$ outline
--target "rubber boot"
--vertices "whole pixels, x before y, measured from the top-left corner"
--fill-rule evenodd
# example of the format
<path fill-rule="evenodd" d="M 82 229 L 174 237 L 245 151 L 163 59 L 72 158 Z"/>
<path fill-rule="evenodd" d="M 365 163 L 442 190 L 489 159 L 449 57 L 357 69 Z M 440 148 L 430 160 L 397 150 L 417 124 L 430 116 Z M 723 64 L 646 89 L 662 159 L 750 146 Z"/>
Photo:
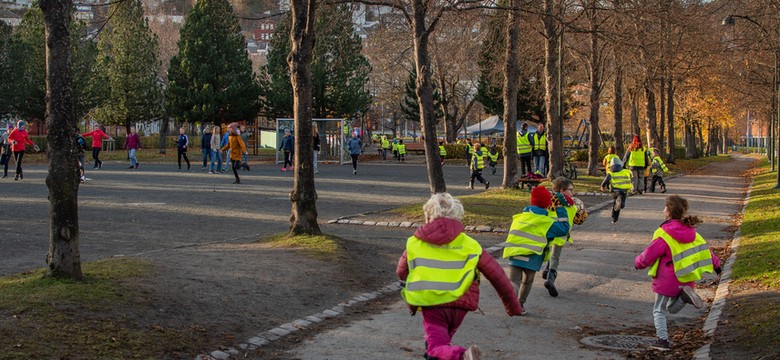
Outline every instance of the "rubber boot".
<path fill-rule="evenodd" d="M 548 291 L 551 297 L 558 297 L 558 292 L 556 288 L 554 283 L 557 276 L 557 271 L 554 269 L 550 269 L 547 275 L 547 279 L 544 284 L 545 288 L 547 288 Z"/>

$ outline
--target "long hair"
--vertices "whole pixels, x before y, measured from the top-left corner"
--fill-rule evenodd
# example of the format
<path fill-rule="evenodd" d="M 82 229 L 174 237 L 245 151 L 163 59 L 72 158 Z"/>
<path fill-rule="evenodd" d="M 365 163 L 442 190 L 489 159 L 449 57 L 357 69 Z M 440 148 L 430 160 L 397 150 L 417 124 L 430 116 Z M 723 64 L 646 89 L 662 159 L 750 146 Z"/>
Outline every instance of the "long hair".
<path fill-rule="evenodd" d="M 681 221 L 684 224 L 691 227 L 694 227 L 703 222 L 696 216 L 687 215 L 688 207 L 688 200 L 677 195 L 671 195 L 666 198 L 665 203 L 669 219 L 673 219 Z"/>
<path fill-rule="evenodd" d="M 630 150 L 628 151 L 633 151 L 639 149 L 643 147 L 642 142 L 639 136 L 635 135 L 631 144 L 628 149 Z"/>

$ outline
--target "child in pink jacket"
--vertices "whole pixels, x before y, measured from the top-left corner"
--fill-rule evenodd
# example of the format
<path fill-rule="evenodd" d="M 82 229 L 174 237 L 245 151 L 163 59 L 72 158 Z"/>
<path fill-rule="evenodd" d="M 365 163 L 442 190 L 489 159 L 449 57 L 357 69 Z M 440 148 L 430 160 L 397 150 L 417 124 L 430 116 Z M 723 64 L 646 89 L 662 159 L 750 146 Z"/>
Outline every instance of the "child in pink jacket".
<path fill-rule="evenodd" d="M 422 313 L 426 347 L 425 359 L 454 360 L 481 360 L 481 352 L 476 345 L 471 345 L 468 349 L 451 344 L 451 340 L 468 312 L 477 310 L 479 299 L 479 274 L 484 275 L 492 284 L 500 296 L 507 314 L 511 316 L 520 316 L 523 310 L 515 295 L 513 286 L 498 262 L 473 239 L 463 233 L 464 227 L 461 222 L 464 212 L 462 204 L 448 193 L 438 193 L 433 195 L 423 207 L 426 223 L 415 231 L 414 235 L 407 240 L 407 249 L 400 258 L 396 272 L 400 279 L 405 282 L 402 294 L 409 304 L 413 316 L 420 307 Z M 418 295 L 429 290 L 419 288 L 424 287 L 433 282 L 438 283 L 447 282 L 447 279 L 421 276 L 421 271 L 431 274 L 444 271 L 462 271 L 467 270 L 466 276 L 470 283 L 463 294 L 457 297 L 457 291 L 435 291 L 438 295 Z M 462 268 L 455 269 L 445 266 L 447 270 L 439 269 L 430 271 L 443 263 L 462 263 Z M 452 254 L 464 256 L 462 261 L 447 260 L 442 257 Z M 417 299 L 429 305 L 415 304 Z M 443 256 L 436 259 L 434 254 Z"/>
<path fill-rule="evenodd" d="M 651 347 L 661 350 L 669 350 L 670 346 L 667 329 L 666 312 L 677 313 L 688 303 L 697 308 L 703 306 L 702 300 L 694 290 L 694 283 L 703 273 L 715 271 L 719 275 L 721 271 L 718 257 L 710 250 L 701 236 L 694 229 L 701 221 L 698 217 L 687 215 L 688 205 L 687 200 L 677 195 L 666 197 L 664 213 L 667 220 L 655 231 L 652 243 L 634 259 L 636 269 L 652 268 L 649 273 L 652 277 L 652 291 L 656 294 L 653 310 L 654 323 L 658 340 Z"/>

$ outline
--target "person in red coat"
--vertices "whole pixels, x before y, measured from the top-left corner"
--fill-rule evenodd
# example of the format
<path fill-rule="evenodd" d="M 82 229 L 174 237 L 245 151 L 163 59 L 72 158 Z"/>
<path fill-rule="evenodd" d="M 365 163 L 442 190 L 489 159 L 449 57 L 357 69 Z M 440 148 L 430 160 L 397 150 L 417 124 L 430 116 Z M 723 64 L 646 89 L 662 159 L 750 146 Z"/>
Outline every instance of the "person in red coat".
<path fill-rule="evenodd" d="M 13 153 L 14 158 L 16 162 L 16 173 L 14 180 L 18 180 L 23 179 L 22 161 L 26 150 L 26 145 L 30 145 L 34 146 L 36 151 L 38 151 L 38 147 L 30 138 L 26 130 L 26 122 L 22 120 L 19 120 L 15 129 L 10 131 L 7 141 L 10 143 L 10 149 Z"/>
<path fill-rule="evenodd" d="M 83 137 L 92 137 L 92 155 L 94 163 L 94 169 L 102 168 L 102 162 L 99 158 L 99 154 L 102 149 L 102 139 L 110 139 L 110 136 L 106 134 L 102 128 L 95 126 L 92 131 L 80 135 Z"/>
<path fill-rule="evenodd" d="M 467 277 L 475 270 L 473 278 L 466 278 L 470 283 L 463 294 L 452 301 L 441 303 L 429 300 L 435 295 L 422 295 L 427 301 L 440 304 L 423 306 L 410 303 L 411 314 L 414 315 L 419 308 L 422 312 L 426 346 L 426 358 L 434 358 L 442 360 L 481 359 L 481 352 L 475 344 L 468 348 L 452 345 L 451 340 L 464 319 L 467 312 L 477 310 L 479 300 L 479 274 L 484 275 L 491 283 L 498 293 L 509 316 L 520 316 L 523 310 L 515 295 L 513 285 L 498 262 L 473 239 L 464 234 L 464 226 L 461 222 L 464 212 L 462 204 L 448 193 L 438 193 L 433 195 L 423 207 L 426 221 L 407 242 L 407 247 L 398 263 L 396 273 L 405 284 L 402 293 L 409 304 L 413 296 L 415 279 L 419 279 L 418 275 L 410 276 L 410 272 L 423 271 L 432 263 L 453 263 L 439 259 L 425 259 L 426 248 L 447 249 L 457 252 L 463 244 L 475 254 L 479 254 L 476 262 L 471 256 L 465 257 L 463 269 L 455 269 L 455 271 L 466 271 Z M 452 298 L 458 295 L 448 294 L 441 294 Z M 424 256 L 418 258 L 417 252 Z M 423 280 L 416 283 L 427 283 Z"/>

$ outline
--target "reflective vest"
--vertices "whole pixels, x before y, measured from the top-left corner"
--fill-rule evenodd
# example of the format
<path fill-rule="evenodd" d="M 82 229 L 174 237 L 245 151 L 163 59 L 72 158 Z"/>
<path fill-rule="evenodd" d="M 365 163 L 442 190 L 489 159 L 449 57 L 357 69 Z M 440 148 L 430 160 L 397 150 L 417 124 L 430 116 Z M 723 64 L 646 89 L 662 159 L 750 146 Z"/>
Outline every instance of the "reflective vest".
<path fill-rule="evenodd" d="M 398 148 L 398 144 L 395 142 L 393 142 L 391 146 L 392 146 L 392 151 L 395 152 L 396 152 Z"/>
<path fill-rule="evenodd" d="M 487 154 L 490 159 L 490 160 L 492 163 L 496 163 L 498 160 L 498 155 L 497 151 L 496 153 L 487 152 L 489 153 Z"/>
<path fill-rule="evenodd" d="M 466 145 L 467 149 L 467 152 L 469 156 L 472 156 L 474 152 L 473 146 L 472 145 L 467 143 Z"/>
<path fill-rule="evenodd" d="M 653 159 L 653 161 L 658 161 L 659 164 L 661 169 L 664 171 L 662 172 L 667 172 L 668 170 L 668 168 L 660 157 L 661 156 L 655 156 Z"/>
<path fill-rule="evenodd" d="M 632 188 L 631 179 L 632 174 L 630 170 L 624 168 L 620 172 L 611 172 L 611 179 L 610 184 L 613 189 L 617 189 L 628 190 Z"/>
<path fill-rule="evenodd" d="M 484 156 L 481 150 L 473 153 L 472 158 L 472 168 L 477 170 L 485 168 L 484 167 Z"/>
<path fill-rule="evenodd" d="M 382 139 L 381 141 L 381 145 L 383 149 L 388 149 L 392 146 L 390 146 L 390 142 L 386 139 Z"/>
<path fill-rule="evenodd" d="M 526 133 L 522 135 L 518 132 L 517 139 L 517 153 L 521 155 L 531 153 L 532 149 L 530 142 L 530 133 Z"/>
<path fill-rule="evenodd" d="M 349 133 L 349 125 L 345 124 L 343 127 L 343 133 L 346 135 L 350 134 Z"/>
<path fill-rule="evenodd" d="M 645 158 L 647 149 L 643 147 L 635 150 L 630 151 L 630 157 L 626 166 L 633 167 L 646 167 Z"/>
<path fill-rule="evenodd" d="M 532 212 L 523 212 L 514 215 L 507 239 L 504 245 L 503 257 L 506 258 L 513 256 L 525 256 L 535 254 L 539 255 L 543 253 L 548 243 L 546 235 L 556 220 L 548 215 L 539 215 Z"/>
<path fill-rule="evenodd" d="M 573 224 L 574 218 L 578 210 L 577 205 L 573 205 L 569 206 L 564 206 L 567 213 L 567 218 L 557 218 L 557 209 L 553 208 L 552 210 L 548 209 L 548 215 L 556 222 L 569 222 L 570 230 Z M 563 246 L 567 241 L 572 242 L 570 235 L 565 236 L 567 237 L 557 237 L 553 239 L 553 243 L 558 246 Z"/>
<path fill-rule="evenodd" d="M 439 145 L 440 155 L 442 157 L 446 156 L 447 154 L 446 148 L 442 145 Z"/>
<path fill-rule="evenodd" d="M 541 135 L 541 137 L 538 133 L 534 133 L 534 150 L 547 150 L 547 145 L 546 134 Z"/>
<path fill-rule="evenodd" d="M 620 159 L 619 158 L 617 155 L 613 154 L 607 154 L 604 158 L 605 172 L 607 173 L 611 173 L 610 166 L 612 159 L 616 158 Z"/>
<path fill-rule="evenodd" d="M 653 235 L 654 239 L 661 237 L 667 244 L 671 250 L 673 263 L 675 274 L 678 280 L 683 283 L 687 282 L 696 281 L 702 278 L 702 274 L 707 273 L 711 273 L 714 271 L 713 262 L 709 248 L 700 234 L 696 233 L 696 237 L 693 242 L 684 244 L 677 241 L 662 228 L 658 228 Z M 648 275 L 652 277 L 656 276 L 660 260 L 658 258 L 655 263 L 649 268 Z"/>
<path fill-rule="evenodd" d="M 405 155 L 406 153 L 406 146 L 403 144 L 398 144 L 397 146 L 397 150 L 399 155 Z"/>
<path fill-rule="evenodd" d="M 414 236 L 408 238 L 406 245 L 407 257 L 409 272 L 405 285 L 401 292 L 404 299 L 411 305 L 424 306 L 432 306 L 448 303 L 459 299 L 469 288 L 477 275 L 476 268 L 483 249 L 477 241 L 462 232 L 449 243 L 442 245 L 437 245 L 425 242 Z"/>

